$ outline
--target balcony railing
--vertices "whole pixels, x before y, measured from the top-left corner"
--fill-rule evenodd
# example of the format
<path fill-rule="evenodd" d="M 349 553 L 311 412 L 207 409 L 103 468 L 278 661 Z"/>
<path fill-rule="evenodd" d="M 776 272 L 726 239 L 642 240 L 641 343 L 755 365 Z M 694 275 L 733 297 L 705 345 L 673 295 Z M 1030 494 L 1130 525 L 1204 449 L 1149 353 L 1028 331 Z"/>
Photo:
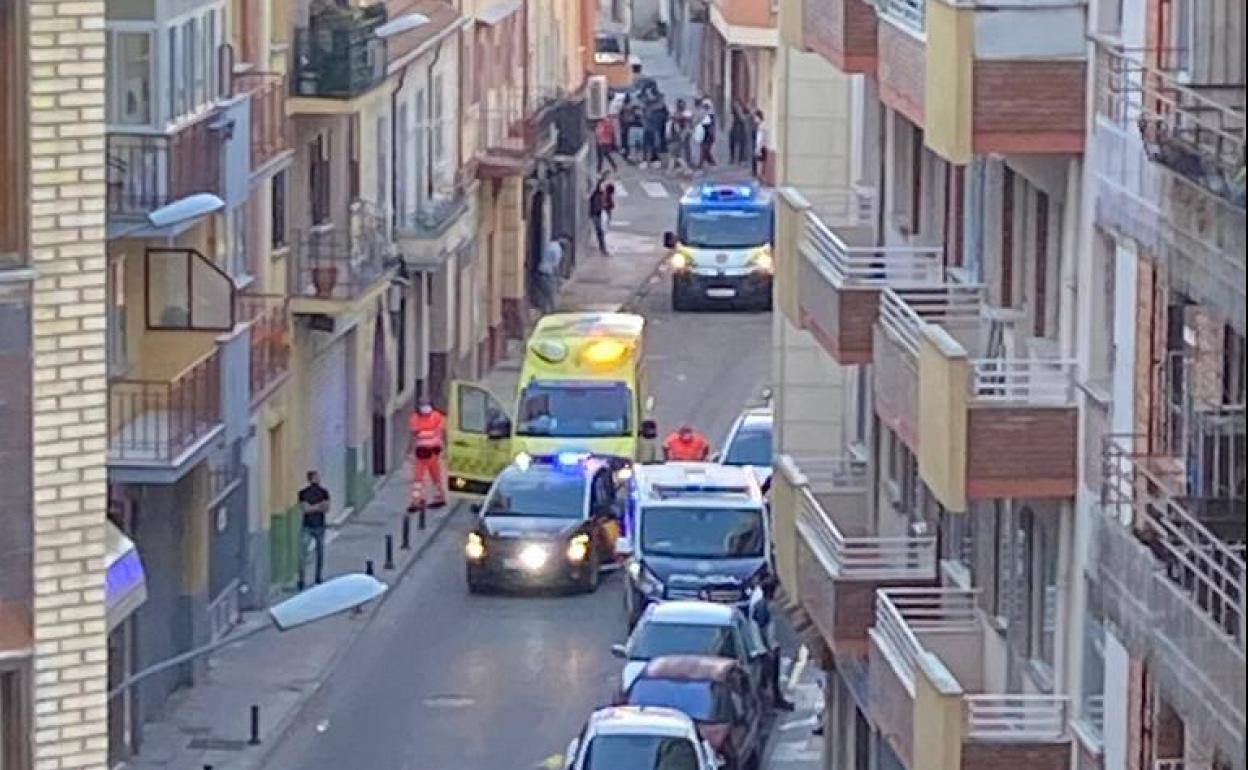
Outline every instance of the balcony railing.
<path fill-rule="evenodd" d="M 1051 742 L 1065 739 L 1069 720 L 1067 699 L 1060 696 L 1010 694 L 980 694 L 966 696 L 966 717 L 965 734 L 968 739 L 985 742 L 1004 741 Z"/>
<path fill-rule="evenodd" d="M 923 35 L 925 30 L 926 0 L 877 0 L 876 7 L 880 16 L 917 35 Z"/>
<path fill-rule="evenodd" d="M 1068 406 L 1075 404 L 1075 387 L 1074 382 L 1075 364 L 1074 360 L 1052 360 L 1039 358 L 1017 359 L 988 358 L 971 360 L 970 364 L 972 373 L 971 394 L 974 401 L 990 404 L 1039 406 L 1043 405 Z"/>
<path fill-rule="evenodd" d="M 109 459 L 115 462 L 160 465 L 171 464 L 222 424 L 220 355 L 216 349 L 168 380 L 118 379 L 109 382 L 109 420 L 110 426 Z"/>
<path fill-rule="evenodd" d="M 917 356 L 919 340 L 924 324 L 931 323 L 944 327 L 952 333 L 970 329 L 978 331 L 982 316 L 984 290 L 981 285 L 971 284 L 944 283 L 928 286 L 912 286 L 886 289 L 881 296 L 879 325 L 913 358 Z"/>
<path fill-rule="evenodd" d="M 258 169 L 291 147 L 290 121 L 286 113 L 286 101 L 287 89 L 284 76 L 276 73 L 240 73 L 234 77 L 235 94 L 251 93 L 251 113 L 250 144 L 251 169 Z"/>
<path fill-rule="evenodd" d="M 1099 64 L 1104 68 L 1099 109 L 1117 124 L 1136 126 L 1151 158 L 1241 208 L 1244 204 L 1245 85 L 1241 83 L 1223 84 L 1194 84 L 1181 82 L 1176 74 L 1165 69 L 1172 57 L 1155 50 L 1128 50 L 1103 42 L 1099 51 Z"/>
<path fill-rule="evenodd" d="M 925 285 L 939 284 L 943 279 L 942 250 L 938 248 L 851 246 L 811 211 L 806 216 L 805 246 L 808 256 L 816 265 L 821 266 L 835 285 L 849 287 L 873 287 Z"/>
<path fill-rule="evenodd" d="M 126 133 L 110 131 L 107 136 L 107 202 L 110 215 L 140 217 L 177 200 L 193 194 L 218 192 L 220 188 L 223 139 L 222 131 L 213 125 L 215 115 L 211 114 L 169 135 Z"/>
<path fill-rule="evenodd" d="M 386 21 L 385 4 L 377 3 L 369 6 L 348 8 L 333 6 L 314 15 L 309 25 L 295 30 L 294 45 L 294 67 L 291 86 L 293 95 L 304 97 L 335 98 L 351 98 L 362 94 L 379 84 L 385 75 L 386 58 L 384 41 L 375 35 L 375 29 Z"/>
<path fill-rule="evenodd" d="M 315 228 L 296 239 L 290 276 L 292 296 L 331 300 L 355 300 L 382 280 L 395 257 L 395 246 L 390 237 L 386 214 L 357 201 L 349 218 L 348 233 L 343 234 L 332 229 Z"/>
<path fill-rule="evenodd" d="M 291 341 L 291 326 L 289 300 L 281 295 L 241 294 L 237 297 L 237 316 L 241 322 L 250 323 L 250 377 L 249 386 L 252 403 L 261 400 L 269 391 L 290 369 Z"/>
<path fill-rule="evenodd" d="M 1111 436 L 1104 442 L 1102 503 L 1108 516 L 1129 529 L 1152 550 L 1167 578 L 1212 625 L 1231 638 L 1242 652 L 1245 639 L 1245 602 L 1248 592 L 1246 581 L 1243 510 L 1244 500 L 1225 500 L 1226 506 L 1207 506 L 1208 502 L 1182 496 L 1187 477 L 1180 458 L 1151 456 L 1134 452 L 1131 448 L 1140 438 L 1135 436 Z M 1214 533 L 1215 522 L 1203 521 L 1196 515 L 1202 502 L 1215 513 L 1229 508 L 1230 520 L 1224 522 L 1227 537 Z"/>
<path fill-rule="evenodd" d="M 801 469 L 808 477 L 810 485 L 798 489 L 797 528 L 829 570 L 830 577 L 840 580 L 930 580 L 936 572 L 936 541 L 934 537 L 847 536 L 837 524 L 834 514 L 820 500 L 816 492 L 829 488 L 819 461 L 802 463 Z M 835 482 L 865 476 L 865 469 L 858 464 L 842 460 L 836 464 L 843 467 L 845 474 L 839 468 L 831 477 Z M 861 485 L 855 484 L 856 489 L 865 489 L 865 478 L 861 478 Z"/>

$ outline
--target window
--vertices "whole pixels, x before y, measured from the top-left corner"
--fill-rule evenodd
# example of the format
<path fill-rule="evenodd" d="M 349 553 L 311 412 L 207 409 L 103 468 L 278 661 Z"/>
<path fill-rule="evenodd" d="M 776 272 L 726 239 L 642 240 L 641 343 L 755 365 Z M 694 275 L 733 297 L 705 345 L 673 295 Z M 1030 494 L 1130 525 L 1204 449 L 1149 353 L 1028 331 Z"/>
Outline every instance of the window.
<path fill-rule="evenodd" d="M 125 276 L 125 258 L 114 258 L 110 260 L 107 278 L 107 289 L 109 294 L 107 336 L 107 369 L 109 376 L 117 376 L 125 373 L 128 369 L 127 318 Z"/>
<path fill-rule="evenodd" d="M 175 120 L 188 111 L 187 101 L 186 84 L 182 76 L 182 67 L 186 65 L 184 59 L 178 56 L 180 33 L 179 28 L 173 27 L 168 30 L 168 42 L 167 40 L 169 70 L 168 74 L 170 86 L 170 119 Z"/>
<path fill-rule="evenodd" d="M 152 122 L 152 36 L 145 32 L 110 32 L 107 38 L 108 49 L 107 60 L 112 72 L 117 74 L 111 81 L 107 95 L 109 102 L 108 115 L 110 122 L 121 125 L 146 125 Z"/>
<path fill-rule="evenodd" d="M 197 20 L 192 18 L 183 25 L 181 31 L 182 41 L 182 76 L 187 97 L 186 112 L 193 112 L 202 102 L 201 94 L 196 91 L 196 80 L 197 60 L 200 49 Z"/>
<path fill-rule="evenodd" d="M 287 188 L 287 173 L 284 169 L 273 176 L 271 182 L 271 206 L 270 210 L 271 222 L 271 249 L 276 250 L 284 248 L 288 245 L 287 226 L 287 208 L 286 204 Z"/>
<path fill-rule="evenodd" d="M 1012 307 L 1014 303 L 1014 250 L 1015 242 L 1014 233 L 1015 223 L 1014 214 L 1015 176 L 1013 171 L 1006 166 L 1003 171 L 1001 230 L 1001 248 L 1000 253 L 1001 265 L 999 302 L 1002 307 Z"/>
<path fill-rule="evenodd" d="M 348 135 L 347 139 L 348 153 L 348 195 L 350 200 L 354 202 L 360 198 L 360 149 L 358 145 L 358 115 L 354 115 L 348 122 Z"/>
<path fill-rule="evenodd" d="M 1034 282 L 1033 336 L 1040 338 L 1046 337 L 1047 329 L 1048 298 L 1049 236 L 1049 221 L 1050 203 L 1048 195 L 1037 190 L 1035 197 L 1036 202 Z"/>
<path fill-rule="evenodd" d="M 311 221 L 313 225 L 327 224 L 330 219 L 330 167 L 327 155 L 327 140 L 325 134 L 318 134 L 309 145 L 309 186 Z"/>
<path fill-rule="evenodd" d="M 1158 37 L 1164 47 L 1170 48 L 1173 59 L 1171 64 L 1176 72 L 1184 76 L 1190 76 L 1192 69 L 1192 51 L 1194 42 L 1193 5 L 1192 0 L 1163 0 L 1159 3 L 1158 22 L 1160 28 Z"/>
<path fill-rule="evenodd" d="M 1011 602 L 1010 617 L 1019 624 L 1017 628 L 1011 623 L 1015 648 L 1022 652 L 1030 663 L 1032 672 L 1039 675 L 1041 686 L 1051 686 L 1055 661 L 1057 616 L 1058 550 L 1058 518 L 1052 510 L 1038 514 L 1029 507 L 1024 507 L 1016 514 L 1010 564 L 1008 593 Z"/>
<path fill-rule="evenodd" d="M 20 671 L 0 670 L 0 770 L 17 769 L 28 766 L 28 758 L 24 748 L 28 739 L 27 710 L 23 695 L 23 685 Z"/>
<path fill-rule="evenodd" d="M 865 460 L 865 452 L 869 442 L 869 431 L 871 411 L 870 404 L 870 385 L 867 367 L 863 366 L 857 366 L 855 376 L 857 386 L 854 401 L 854 410 L 853 447 L 862 453 Z"/>
<path fill-rule="evenodd" d="M 25 244 L 27 221 L 26 197 L 24 191 L 28 165 L 26 132 L 28 126 L 26 89 L 17 85 L 25 82 L 25 45 L 17 43 L 26 33 L 24 3 L 0 2 L 0 269 L 22 266 L 27 262 Z"/>
<path fill-rule="evenodd" d="M 945 263 L 947 267 L 962 267 L 964 263 L 964 224 L 965 166 L 947 165 L 945 200 L 946 216 Z"/>
<path fill-rule="evenodd" d="M 939 513 L 939 521 L 938 536 L 941 560 L 949 563 L 962 573 L 968 583 L 972 579 L 974 558 L 974 533 L 972 527 L 973 514 L 969 512 L 965 513 L 952 513 L 942 508 Z"/>
<path fill-rule="evenodd" d="M 389 123 L 387 117 L 379 117 L 376 123 L 375 155 L 376 195 L 375 201 L 378 207 L 383 209 L 388 199 L 387 192 L 388 188 L 387 183 L 389 160 Z"/>
<path fill-rule="evenodd" d="M 395 220 L 398 225 L 406 225 L 409 212 L 407 198 L 409 169 L 408 160 L 408 106 L 404 104 L 399 106 L 396 118 L 395 174 L 394 201 Z"/>
<path fill-rule="evenodd" d="M 446 163 L 445 150 L 445 141 L 443 121 L 444 110 L 443 101 L 443 77 L 439 74 L 433 78 L 431 93 L 431 120 L 433 124 L 432 141 L 432 156 L 435 168 L 440 168 Z"/>
<path fill-rule="evenodd" d="M 1105 654 L 1105 631 L 1100 619 L 1090 612 L 1084 625 L 1083 653 L 1079 715 L 1081 723 L 1097 740 L 1101 738 L 1104 722 Z"/>
<path fill-rule="evenodd" d="M 247 231 L 248 219 L 245 205 L 241 205 L 228 211 L 226 217 L 229 228 L 228 274 L 236 280 L 249 276 L 250 274 L 247 244 Z"/>

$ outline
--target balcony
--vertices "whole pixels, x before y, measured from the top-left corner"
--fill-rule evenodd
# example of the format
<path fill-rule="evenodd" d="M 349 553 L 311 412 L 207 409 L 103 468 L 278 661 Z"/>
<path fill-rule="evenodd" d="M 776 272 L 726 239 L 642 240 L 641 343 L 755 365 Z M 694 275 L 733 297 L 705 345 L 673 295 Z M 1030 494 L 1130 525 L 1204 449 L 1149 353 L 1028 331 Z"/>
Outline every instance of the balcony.
<path fill-rule="evenodd" d="M 221 359 L 216 348 L 168 378 L 138 379 L 120 378 L 109 381 L 109 430 L 108 457 L 110 468 L 122 467 L 161 470 L 189 468 L 223 429 Z"/>
<path fill-rule="evenodd" d="M 1203 88 L 1179 84 L 1172 75 L 1144 63 L 1164 58 L 1156 52 L 1127 50 L 1098 40 L 1095 103 L 1091 159 L 1096 181 L 1096 216 L 1099 226 L 1133 239 L 1169 264 L 1167 272 L 1174 285 L 1194 300 L 1215 306 L 1241 329 L 1245 326 L 1245 233 L 1243 161 L 1244 86 Z M 1237 107 L 1225 106 L 1229 97 L 1240 100 Z"/>
<path fill-rule="evenodd" d="M 988 653 L 996 632 L 985 625 L 976 606 L 976 590 L 929 588 L 891 588 L 878 591 L 875 606 L 875 624 L 869 633 L 869 700 L 873 719 L 884 738 L 907 766 L 948 770 L 998 770 L 1002 768 L 1057 770 L 1069 767 L 1068 703 L 1066 697 L 1011 692 L 994 685 L 999 678 Z"/>
<path fill-rule="evenodd" d="M 878 19 L 875 49 L 875 69 L 882 101 L 925 131 L 925 143 L 951 163 L 966 164 L 975 153 L 1081 153 L 1084 136 L 1084 85 L 1086 80 L 1084 3 L 1072 2 L 996 4 L 945 0 L 879 0 L 875 4 Z M 1026 88 L 1028 98 L 1018 99 L 1019 88 Z M 1046 35 L 1034 35 L 1035 29 L 1046 29 Z M 928 103 L 927 93 L 941 96 Z"/>
<path fill-rule="evenodd" d="M 222 155 L 225 139 L 224 128 L 215 124 L 216 113 L 209 114 L 170 134 L 144 134 L 109 131 L 106 143 L 108 213 L 111 219 L 141 219 L 151 212 L 178 200 L 197 193 L 220 193 L 222 184 Z"/>
<path fill-rule="evenodd" d="M 876 69 L 877 43 L 877 16 L 873 5 L 865 0 L 805 0 L 803 8 L 803 38 L 806 46 L 823 57 L 843 72 L 873 75 Z"/>
<path fill-rule="evenodd" d="M 290 305 L 288 298 L 280 295 L 240 294 L 236 298 L 238 320 L 249 325 L 249 393 L 253 405 L 261 403 L 286 377 L 290 371 L 292 336 Z"/>
<path fill-rule="evenodd" d="M 470 182 L 465 173 L 459 173 L 453 184 L 435 196 L 421 201 L 415 210 L 399 218 L 396 227 L 396 240 L 404 262 L 410 269 L 418 271 L 435 271 L 443 265 L 450 254 L 472 238 L 476 224 L 474 209 L 476 197 L 469 194 Z"/>
<path fill-rule="evenodd" d="M 386 62 L 384 41 L 375 35 L 375 30 L 387 20 L 387 13 L 383 2 L 360 7 L 326 5 L 314 13 L 308 25 L 294 30 L 294 62 L 291 85 L 294 97 L 305 99 L 351 99 L 363 95 L 384 80 Z"/>
<path fill-rule="evenodd" d="M 1197 722 L 1225 757 L 1242 757 L 1245 711 L 1245 555 L 1245 503 L 1242 488 L 1220 491 L 1201 488 L 1200 477 L 1211 470 L 1198 461 L 1173 454 L 1136 451 L 1145 442 L 1134 436 L 1108 436 L 1102 456 L 1102 515 L 1096 522 L 1095 540 L 1088 568 L 1098 606 L 1114 624 L 1133 657 L 1149 661 L 1150 674 L 1187 722 Z M 1206 433 L 1197 443 L 1209 448 L 1222 441 L 1232 456 L 1212 458 L 1208 465 L 1243 464 L 1243 407 L 1234 414 L 1220 414 L 1222 440 Z"/>
<path fill-rule="evenodd" d="M 556 91 L 525 91 L 513 87 L 492 92 L 479 109 L 476 122 L 476 146 L 479 176 L 490 178 L 520 174 L 534 156 L 553 149 L 557 141 L 556 132 L 551 129 L 545 113 L 564 96 Z"/>
<path fill-rule="evenodd" d="M 798 290 L 801 325 L 811 333 L 837 362 L 843 365 L 872 363 L 873 329 L 877 317 L 880 292 L 887 287 L 937 285 L 943 276 L 942 253 L 939 248 L 881 247 L 868 245 L 874 236 L 865 228 L 829 226 L 812 211 L 806 211 L 800 248 L 801 258 L 798 273 Z"/>
<path fill-rule="evenodd" d="M 359 201 L 353 204 L 345 234 L 331 226 L 316 226 L 295 239 L 289 276 L 292 313 L 322 315 L 338 313 L 381 287 L 397 261 L 394 243 L 390 239 L 387 215 Z"/>
<path fill-rule="evenodd" d="M 841 658 L 866 658 L 868 631 L 874 619 L 874 600 L 877 588 L 933 584 L 937 576 L 936 538 L 885 533 L 872 519 L 868 503 L 866 465 L 846 458 L 824 458 L 798 462 L 788 456 L 780 456 L 774 480 L 778 493 L 774 500 L 786 502 L 792 510 L 776 511 L 777 517 L 793 518 L 797 536 L 795 541 L 797 596 L 831 649 Z"/>
<path fill-rule="evenodd" d="M 234 76 L 235 95 L 251 94 L 250 155 L 250 166 L 253 172 L 259 170 L 276 158 L 291 149 L 290 122 L 286 111 L 287 89 L 284 76 L 276 73 L 245 73 Z"/>
<path fill-rule="evenodd" d="M 982 287 L 953 283 L 883 290 L 874 337 L 875 361 L 874 395 L 880 419 L 897 433 L 918 458 L 920 476 L 944 506 L 955 511 L 967 511 L 969 500 L 1016 497 L 1068 497 L 1074 494 L 1076 481 L 1077 433 L 1073 361 L 1038 356 L 1005 358 L 999 341 L 1009 320 L 1006 312 L 984 305 Z"/>

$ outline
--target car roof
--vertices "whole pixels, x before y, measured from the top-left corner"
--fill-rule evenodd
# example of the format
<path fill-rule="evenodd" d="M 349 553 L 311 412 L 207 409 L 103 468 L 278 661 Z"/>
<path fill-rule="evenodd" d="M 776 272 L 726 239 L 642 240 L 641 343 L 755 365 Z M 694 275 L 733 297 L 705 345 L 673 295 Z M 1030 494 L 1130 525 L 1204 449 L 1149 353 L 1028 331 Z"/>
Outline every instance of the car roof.
<path fill-rule="evenodd" d="M 590 732 L 595 735 L 629 734 L 663 735 L 692 737 L 696 728 L 690 716 L 672 708 L 644 706 L 612 706 L 597 710 L 591 716 L 589 722 Z"/>
<path fill-rule="evenodd" d="M 643 317 L 635 314 L 607 312 L 571 312 L 545 315 L 539 320 L 530 337 L 530 341 L 551 338 L 555 339 L 590 337 L 637 338 L 644 332 L 645 321 Z"/>
<path fill-rule="evenodd" d="M 646 618 L 649 622 L 660 623 L 723 626 L 734 625 L 738 609 L 729 605 L 703 601 L 687 600 L 677 600 L 651 605 Z"/>
<path fill-rule="evenodd" d="M 658 657 L 648 662 L 639 677 L 677 681 L 709 681 L 720 682 L 725 681 L 732 670 L 740 666 L 736 661 L 728 658 L 706 655 L 672 655 Z"/>
<path fill-rule="evenodd" d="M 709 180 L 692 185 L 686 189 L 681 198 L 680 203 L 683 207 L 704 207 L 710 209 L 749 209 L 766 208 L 772 205 L 773 196 L 770 190 L 753 182 L 737 182 L 721 180 Z"/>
<path fill-rule="evenodd" d="M 770 428 L 774 422 L 773 413 L 770 407 L 763 406 L 761 407 L 752 407 L 744 409 L 739 418 L 740 427 L 744 428 L 765 426 Z"/>
<path fill-rule="evenodd" d="M 707 462 L 669 462 L 655 465 L 637 465 L 633 476 L 639 498 L 647 504 L 670 504 L 680 506 L 724 506 L 726 502 L 746 506 L 762 506 L 763 499 L 758 480 L 752 469 L 742 466 L 730 466 Z"/>

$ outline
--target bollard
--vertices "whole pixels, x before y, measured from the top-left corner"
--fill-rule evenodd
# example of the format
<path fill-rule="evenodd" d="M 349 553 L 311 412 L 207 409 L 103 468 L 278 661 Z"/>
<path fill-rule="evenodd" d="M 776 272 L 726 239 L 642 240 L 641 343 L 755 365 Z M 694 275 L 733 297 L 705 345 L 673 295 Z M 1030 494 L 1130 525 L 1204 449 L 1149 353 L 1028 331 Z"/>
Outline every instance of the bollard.
<path fill-rule="evenodd" d="M 422 498 L 418 505 L 418 529 L 422 531 L 426 530 L 426 515 L 427 507 L 425 502 Z"/>
<path fill-rule="evenodd" d="M 385 556 L 384 569 L 388 570 L 392 570 L 395 568 L 393 542 L 393 536 L 388 533 L 385 537 Z"/>
<path fill-rule="evenodd" d="M 248 743 L 253 746 L 261 744 L 260 735 L 260 708 L 257 704 L 250 707 L 250 737 Z"/>
<path fill-rule="evenodd" d="M 400 548 L 403 550 L 411 550 L 411 528 L 410 519 L 407 515 L 402 518 L 401 531 L 401 543 Z"/>
<path fill-rule="evenodd" d="M 370 576 L 375 576 L 374 561 L 370 559 L 366 560 L 365 573 Z"/>

